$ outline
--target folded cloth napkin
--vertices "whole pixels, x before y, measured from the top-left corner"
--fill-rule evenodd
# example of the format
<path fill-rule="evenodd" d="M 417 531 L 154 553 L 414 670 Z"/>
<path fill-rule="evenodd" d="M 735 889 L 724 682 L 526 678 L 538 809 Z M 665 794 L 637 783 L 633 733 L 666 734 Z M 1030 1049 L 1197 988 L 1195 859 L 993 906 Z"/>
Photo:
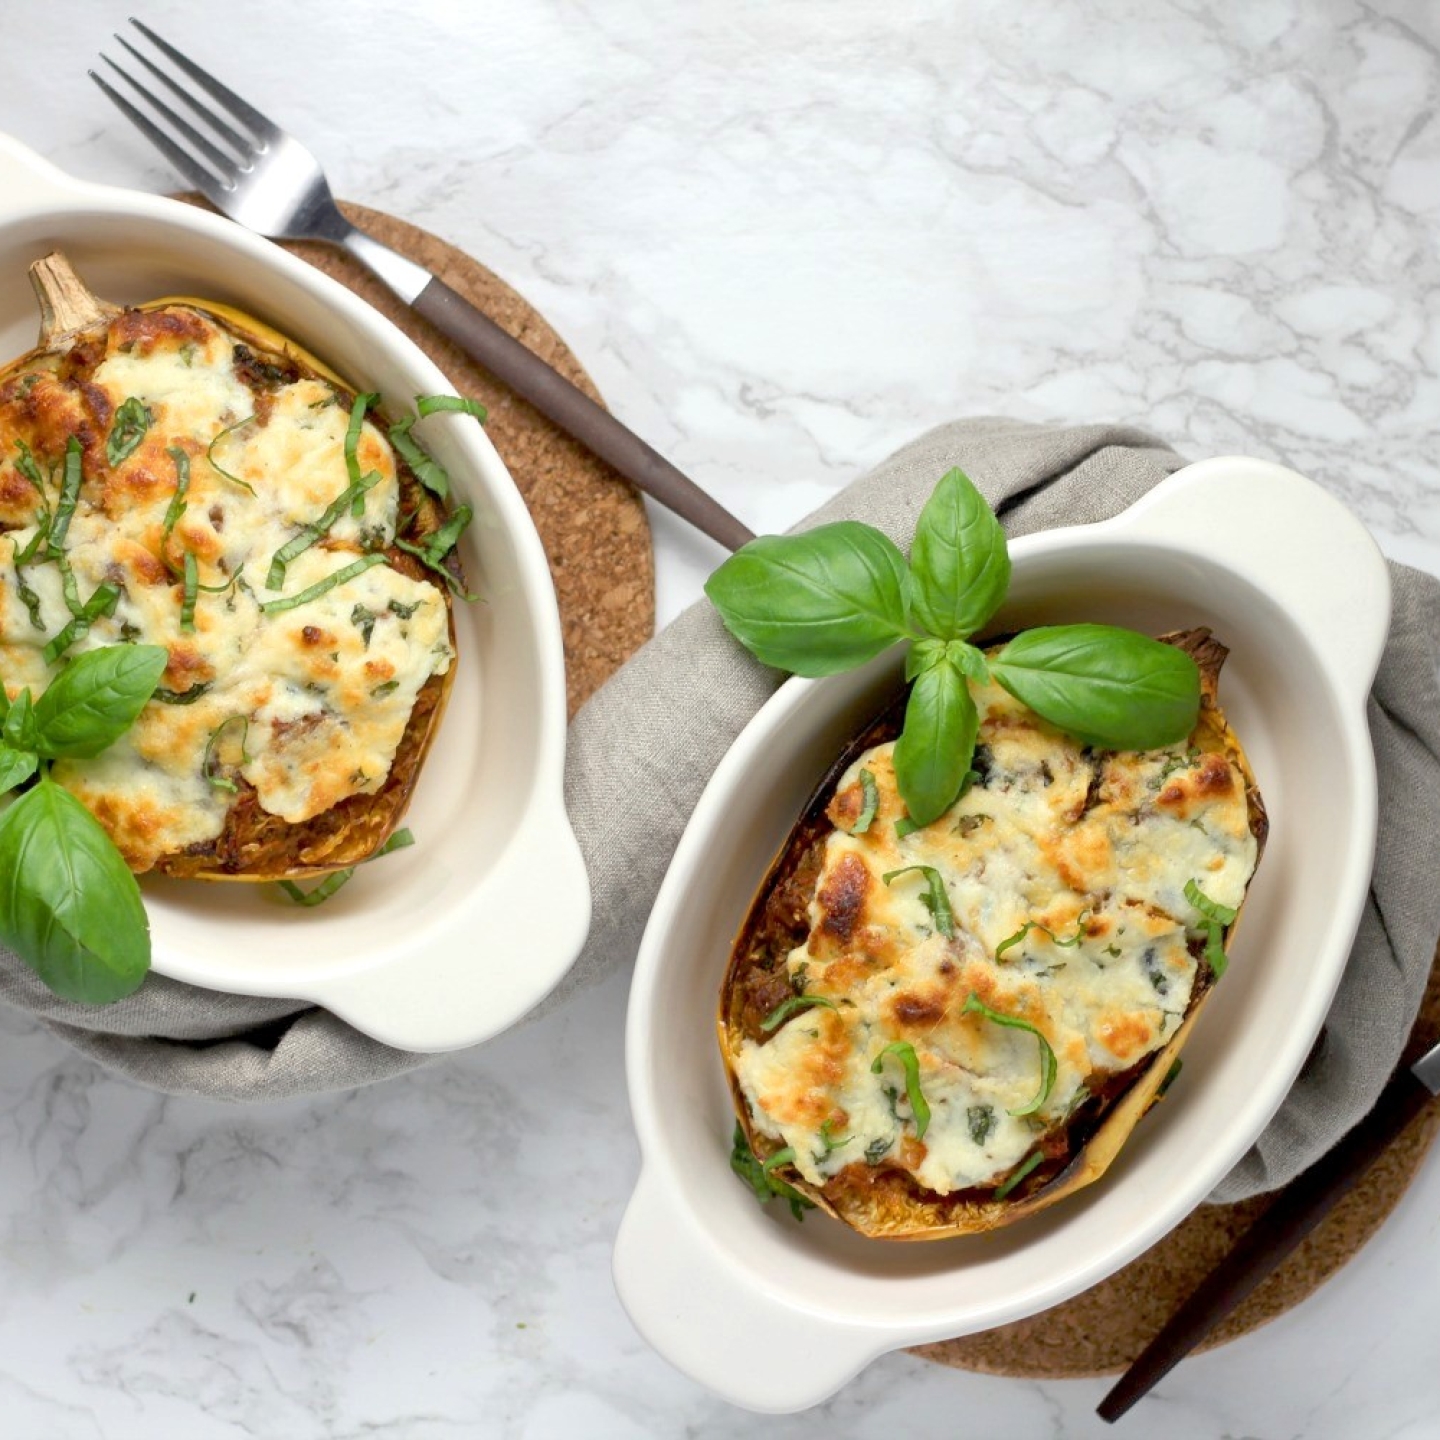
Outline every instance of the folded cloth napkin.
<path fill-rule="evenodd" d="M 1418 1007 L 1440 931 L 1440 890 L 1433 870 L 1434 837 L 1440 822 L 1440 581 L 1394 565 L 1395 619 L 1370 706 L 1384 820 L 1371 893 L 1345 977 L 1321 1039 L 1285 1105 L 1257 1144 L 1220 1186 L 1215 1199 L 1231 1200 L 1280 1186 L 1316 1158 L 1367 1111 L 1395 1064 Z M 577 991 L 632 963 L 653 898 L 701 789 L 734 738 L 783 677 L 755 662 L 728 636 L 708 602 L 698 602 L 638 653 L 585 705 L 570 729 L 566 797 L 591 877 L 594 911 L 589 940 L 575 968 L 535 1015 L 562 1005 Z M 0 954 L 0 994 L 89 1056 L 145 1084 L 168 1091 L 229 1099 L 262 1099 L 353 1087 L 403 1072 L 432 1059 L 381 1046 L 314 1006 L 204 992 L 154 975 L 128 1000 L 98 1010 L 58 1001 L 12 956 Z M 1138 430 L 1103 425 L 1060 430 L 988 418 L 944 425 L 909 445 L 825 505 L 801 527 L 841 519 L 867 520 L 908 549 L 919 510 L 942 472 L 957 464 L 977 483 L 1012 535 L 1113 517 L 1185 462 L 1164 444 Z"/>

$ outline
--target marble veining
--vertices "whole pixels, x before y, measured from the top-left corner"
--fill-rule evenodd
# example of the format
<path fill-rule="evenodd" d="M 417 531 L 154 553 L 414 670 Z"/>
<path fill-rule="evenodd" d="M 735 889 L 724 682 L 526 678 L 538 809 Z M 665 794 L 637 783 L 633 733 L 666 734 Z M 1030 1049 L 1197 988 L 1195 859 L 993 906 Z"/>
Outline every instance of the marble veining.
<path fill-rule="evenodd" d="M 1440 12 L 1421 3 L 1176 0 L 774 5 L 525 0 L 278 4 L 224 13 L 152 0 L 143 17 L 311 143 L 343 196 L 402 215 L 472 252 L 528 296 L 569 340 L 614 408 L 757 529 L 783 528 L 923 428 L 962 414 L 1138 422 L 1193 457 L 1250 452 L 1307 472 L 1354 507 L 1393 556 L 1440 573 Z M 749 1437 L 758 1423 L 669 1369 L 631 1328 L 609 1284 L 609 1246 L 638 1164 L 623 1079 L 624 977 L 617 977 L 534 1026 L 369 1091 L 246 1108 L 159 1097 L 108 1076 L 14 1014 L 0 1012 L 0 1430 L 18 1439 L 599 1437 Z M 1309 1302 L 1247 1340 L 1189 1360 L 1127 1424 L 1179 1440 L 1438 1440 L 1440 1403 L 1432 1340 L 1440 1325 L 1440 1162 L 1433 1157 L 1377 1239 Z M 176 178 L 111 112 L 82 71 L 129 12 L 116 0 L 77 1 L 7 8 L 0 126 L 74 174 L 149 190 L 177 189 Z M 1112 1433 L 1092 1415 L 1104 1382 L 1021 1382 L 963 1374 L 898 1354 L 881 1360 L 814 1412 L 764 1422 L 775 1437 L 1086 1437 Z M 662 620 L 693 601 L 718 552 L 667 515 L 654 514 Z"/>

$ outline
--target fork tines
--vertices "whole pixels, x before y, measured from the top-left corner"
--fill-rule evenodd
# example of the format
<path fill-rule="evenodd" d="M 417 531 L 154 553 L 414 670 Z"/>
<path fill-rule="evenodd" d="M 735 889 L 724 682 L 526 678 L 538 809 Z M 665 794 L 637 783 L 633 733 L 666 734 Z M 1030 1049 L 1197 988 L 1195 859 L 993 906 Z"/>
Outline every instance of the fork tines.
<path fill-rule="evenodd" d="M 101 57 L 170 129 L 170 134 L 93 69 L 88 74 L 109 98 L 194 186 L 207 194 L 231 190 L 280 132 L 267 118 L 141 22 L 132 18 L 130 22 L 160 53 L 216 103 L 212 108 L 118 33 L 114 39 L 200 121 L 208 127 L 214 139 L 208 137 L 109 56 Z"/>

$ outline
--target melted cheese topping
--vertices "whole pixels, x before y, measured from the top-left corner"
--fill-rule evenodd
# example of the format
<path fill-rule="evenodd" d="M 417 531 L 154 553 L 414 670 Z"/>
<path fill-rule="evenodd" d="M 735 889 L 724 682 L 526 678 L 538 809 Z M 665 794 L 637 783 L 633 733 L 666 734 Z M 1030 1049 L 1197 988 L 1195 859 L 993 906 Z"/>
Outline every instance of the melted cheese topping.
<path fill-rule="evenodd" d="M 257 359 L 215 320 L 185 306 L 122 314 L 79 363 L 52 356 L 0 387 L 0 524 L 0 629 L 0 674 L 11 699 L 25 686 L 37 697 L 65 659 L 47 666 L 43 648 L 72 618 L 59 566 L 38 556 L 16 568 L 43 515 L 58 505 L 67 437 L 77 436 L 83 445 L 83 482 L 63 546 L 82 603 L 104 582 L 121 591 L 113 616 L 99 618 L 67 654 L 126 640 L 164 645 L 171 657 L 160 687 L 190 703 L 149 703 L 130 732 L 95 760 L 57 762 L 51 773 L 97 815 L 134 871 L 148 870 L 160 857 L 218 837 L 236 797 L 204 772 L 244 775 L 264 811 L 300 823 L 354 794 L 375 793 L 385 780 L 421 686 L 452 663 L 447 602 L 438 587 L 379 564 L 295 607 L 267 614 L 261 604 L 301 592 L 395 539 L 400 493 L 394 453 L 381 431 L 366 421 L 357 447 L 359 470 L 380 478 L 288 567 L 278 588 L 269 588 L 271 558 L 351 486 L 343 450 L 351 399 L 326 381 L 308 375 L 256 374 Z M 145 405 L 152 420 L 140 444 L 114 467 L 105 448 L 116 412 L 129 399 Z M 200 583 L 192 631 L 181 628 L 184 555 L 194 554 Z M 165 533 L 183 464 L 190 474 L 182 512 Z M 44 496 L 24 473 L 24 444 L 36 459 Z"/>
<path fill-rule="evenodd" d="M 1213 901 L 1238 908 L 1257 859 L 1242 776 L 1225 755 L 1178 748 L 1155 752 L 1086 753 L 996 686 L 977 686 L 980 780 L 935 823 L 897 839 L 894 823 L 904 816 L 888 743 L 865 752 L 842 777 L 827 812 L 833 824 L 809 910 L 810 935 L 787 959 L 793 987 L 829 1002 L 797 1009 L 765 1042 L 744 1041 L 735 1068 L 758 1129 L 794 1150 L 797 1169 L 816 1186 L 854 1162 L 900 1166 L 939 1195 L 993 1183 L 1016 1165 L 1089 1094 L 1164 1045 L 1184 1018 L 1192 996 L 1205 922 L 1183 893 L 1192 878 Z M 896 1040 L 913 1046 L 930 1119 L 918 1141 L 901 1061 L 881 1053 Z M 1032 1024 L 1056 1052 L 1056 1079 L 1043 1100 L 1042 1053 L 1036 1035 L 963 1010 L 971 994 L 992 1010 Z M 927 903 L 929 876 L 915 866 L 931 867 L 945 888 L 955 933 L 946 937 Z M 863 809 L 862 769 L 872 776 L 880 797 L 876 816 L 863 834 L 848 833 Z"/>

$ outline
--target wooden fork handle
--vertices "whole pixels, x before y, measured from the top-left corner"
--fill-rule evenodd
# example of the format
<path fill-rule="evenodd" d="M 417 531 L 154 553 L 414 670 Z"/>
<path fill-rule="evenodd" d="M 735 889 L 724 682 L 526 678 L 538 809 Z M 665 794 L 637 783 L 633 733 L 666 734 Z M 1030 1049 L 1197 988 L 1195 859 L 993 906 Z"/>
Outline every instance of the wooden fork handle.
<path fill-rule="evenodd" d="M 642 491 L 732 551 L 754 537 L 752 532 L 666 459 L 440 279 L 432 278 L 412 302 L 413 309 L 453 340 L 490 373 Z"/>

